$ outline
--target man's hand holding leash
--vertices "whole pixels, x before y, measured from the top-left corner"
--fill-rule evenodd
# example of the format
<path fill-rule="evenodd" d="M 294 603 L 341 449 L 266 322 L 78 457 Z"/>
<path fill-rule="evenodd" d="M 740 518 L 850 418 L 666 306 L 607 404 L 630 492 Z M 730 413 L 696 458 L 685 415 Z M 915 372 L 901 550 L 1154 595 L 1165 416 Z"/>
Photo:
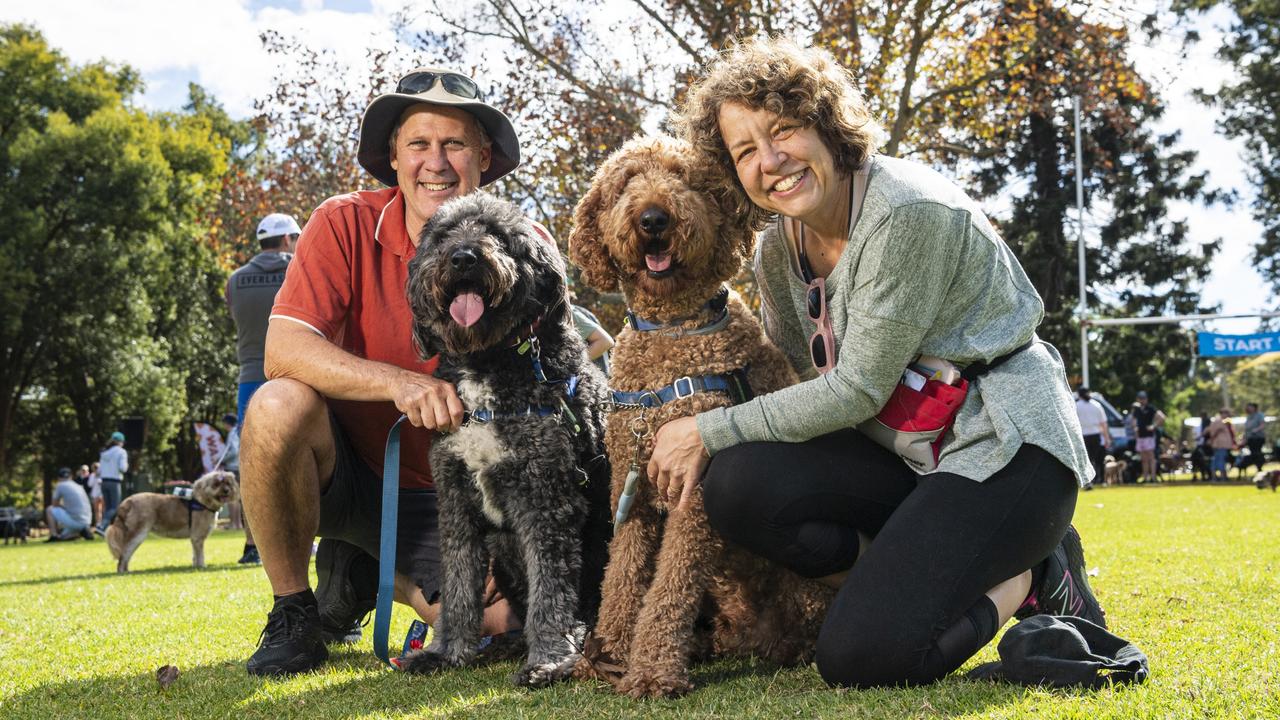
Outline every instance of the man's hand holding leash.
<path fill-rule="evenodd" d="M 462 425 L 464 408 L 452 384 L 434 377 L 406 370 L 399 375 L 390 390 L 391 398 L 398 410 L 404 414 L 412 425 L 442 432 L 453 432 Z"/>

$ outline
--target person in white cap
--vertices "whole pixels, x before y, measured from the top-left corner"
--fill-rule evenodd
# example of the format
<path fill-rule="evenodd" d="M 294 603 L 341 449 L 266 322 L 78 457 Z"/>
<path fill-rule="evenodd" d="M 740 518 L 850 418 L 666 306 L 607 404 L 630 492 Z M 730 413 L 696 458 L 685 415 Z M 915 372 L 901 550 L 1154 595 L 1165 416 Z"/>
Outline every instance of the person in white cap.
<path fill-rule="evenodd" d="M 245 409 L 251 396 L 266 380 L 263 364 L 268 318 L 278 290 L 282 285 L 298 239 L 302 231 L 294 217 L 281 213 L 272 213 L 263 218 L 258 225 L 256 233 L 260 250 L 249 262 L 232 273 L 225 288 L 225 297 L 237 329 L 237 356 L 240 366 L 237 405 L 238 422 L 243 423 Z"/>
<path fill-rule="evenodd" d="M 244 504 L 275 599 L 260 644 L 246 666 L 251 675 L 282 675 L 310 670 L 328 658 L 324 641 L 348 641 L 358 636 L 360 618 L 374 607 L 380 532 L 382 454 L 389 429 L 403 412 L 413 425 L 403 433 L 396 599 L 411 605 L 428 624 L 435 624 L 437 608 L 429 603 L 439 588 L 440 563 L 435 500 L 427 458 L 432 432 L 457 429 L 464 409 L 452 385 L 432 377 L 436 359 L 422 360 L 412 342 L 412 318 L 405 291 L 408 261 L 414 256 L 422 228 L 442 204 L 497 180 L 520 164 L 519 141 L 508 117 L 483 101 L 479 87 L 466 74 L 428 66 L 402 76 L 394 92 L 376 97 L 362 116 L 358 162 L 387 188 L 329 198 L 313 213 L 302 232 L 297 254 L 271 311 L 265 352 L 266 383 L 254 395 L 243 427 L 241 459 Z M 495 604 L 486 613 L 485 631 L 492 635 L 513 627 L 509 609 Z M 322 537 L 316 556 L 318 586 L 313 594 L 307 571 L 314 536 Z"/>
<path fill-rule="evenodd" d="M 266 380 L 263 365 L 268 318 L 302 229 L 291 215 L 272 213 L 264 217 L 257 226 L 256 235 L 261 250 L 249 262 L 235 271 L 228 279 L 225 291 L 225 297 L 237 330 L 237 355 L 239 366 L 236 422 L 232 423 L 237 432 L 244 419 L 245 410 L 252 395 Z M 245 542 L 240 564 L 254 564 L 260 561 L 250 526 L 245 522 Z"/>

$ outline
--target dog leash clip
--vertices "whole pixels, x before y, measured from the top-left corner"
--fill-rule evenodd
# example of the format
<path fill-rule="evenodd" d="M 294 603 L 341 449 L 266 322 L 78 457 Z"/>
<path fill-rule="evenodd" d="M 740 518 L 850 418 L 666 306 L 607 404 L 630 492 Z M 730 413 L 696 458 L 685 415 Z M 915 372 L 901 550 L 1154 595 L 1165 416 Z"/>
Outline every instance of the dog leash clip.
<path fill-rule="evenodd" d="M 520 343 L 517 347 L 517 353 L 521 355 L 529 354 L 533 370 L 536 380 L 540 383 L 547 383 L 548 379 L 543 368 L 540 357 L 540 342 L 536 334 L 531 334 L 529 338 Z"/>
<path fill-rule="evenodd" d="M 632 419 L 630 428 L 634 441 L 634 455 L 619 498 L 618 505 L 614 520 L 614 528 L 616 534 L 617 527 L 626 520 L 634 500 L 641 471 L 640 463 L 643 440 L 649 435 L 649 426 L 645 413 L 645 409 L 641 408 L 641 413 Z"/>

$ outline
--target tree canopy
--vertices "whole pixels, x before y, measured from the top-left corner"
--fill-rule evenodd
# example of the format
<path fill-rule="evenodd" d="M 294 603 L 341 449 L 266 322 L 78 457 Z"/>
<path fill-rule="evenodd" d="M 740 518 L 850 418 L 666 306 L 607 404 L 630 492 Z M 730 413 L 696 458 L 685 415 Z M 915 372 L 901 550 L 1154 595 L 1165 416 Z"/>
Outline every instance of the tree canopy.
<path fill-rule="evenodd" d="M 1200 98 L 1220 113 L 1219 127 L 1227 136 L 1243 140 L 1255 195 L 1252 204 L 1252 216 L 1263 227 L 1263 236 L 1255 246 L 1254 262 L 1261 275 L 1271 283 L 1273 295 L 1280 294 L 1280 125 L 1276 121 L 1280 108 L 1280 0 L 1178 0 L 1173 6 L 1184 13 L 1227 5 L 1236 15 L 1217 56 L 1237 69 L 1238 78 L 1216 89 L 1202 92 Z"/>
<path fill-rule="evenodd" d="M 16 452 L 35 461 L 34 471 L 47 472 L 53 465 L 89 461 L 88 452 L 101 446 L 123 416 L 143 416 L 148 422 L 147 450 L 160 454 L 170 449 L 193 392 L 202 400 L 217 386 L 231 392 L 229 344 L 213 290 L 226 276 L 200 225 L 201 212 L 217 194 L 229 147 L 207 117 L 191 113 L 144 113 L 130 102 L 142 86 L 136 71 L 102 62 L 76 67 L 30 26 L 0 26 L 0 223 L 6 230 L 0 248 L 0 288 L 5 309 L 0 325 L 0 471 L 10 470 Z"/>

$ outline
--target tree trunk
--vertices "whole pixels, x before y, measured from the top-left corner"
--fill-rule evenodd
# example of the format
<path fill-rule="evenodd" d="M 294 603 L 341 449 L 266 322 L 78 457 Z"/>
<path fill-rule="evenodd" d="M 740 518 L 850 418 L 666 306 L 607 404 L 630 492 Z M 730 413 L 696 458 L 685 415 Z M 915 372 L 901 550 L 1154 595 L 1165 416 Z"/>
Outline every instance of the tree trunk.
<path fill-rule="evenodd" d="M 1034 167 L 1033 205 L 1028 208 L 1037 246 L 1035 272 L 1031 279 L 1044 300 L 1046 314 L 1053 314 L 1062 309 L 1064 289 L 1071 273 L 1066 258 L 1065 238 L 1062 229 L 1065 211 L 1064 194 L 1059 160 L 1061 152 L 1057 131 L 1051 118 L 1039 113 L 1030 115 L 1030 138 Z"/>
<path fill-rule="evenodd" d="M 9 468 L 8 459 L 9 440 L 16 408 L 16 395 L 13 388 L 6 382 L 4 385 L 0 385 L 0 475 L 6 474 Z"/>

